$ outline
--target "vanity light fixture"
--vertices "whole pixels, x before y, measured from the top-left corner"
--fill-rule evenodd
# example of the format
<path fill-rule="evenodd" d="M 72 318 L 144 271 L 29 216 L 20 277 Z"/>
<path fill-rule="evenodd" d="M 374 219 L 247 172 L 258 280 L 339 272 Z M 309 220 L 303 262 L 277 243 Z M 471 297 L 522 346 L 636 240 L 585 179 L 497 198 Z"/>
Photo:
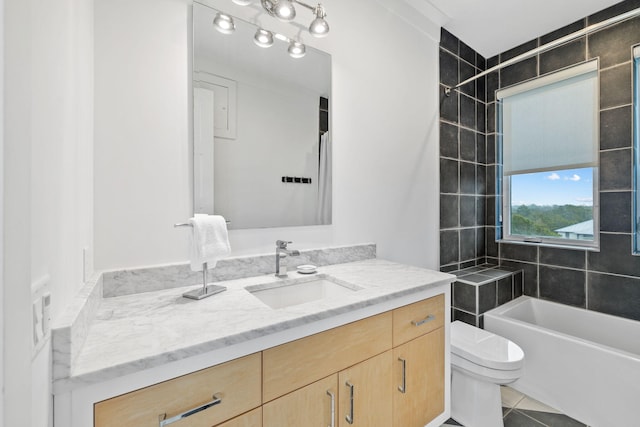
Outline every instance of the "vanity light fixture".
<path fill-rule="evenodd" d="M 294 19 L 296 15 L 296 11 L 291 0 L 275 0 L 273 10 L 273 15 L 279 19 L 285 21 L 290 21 Z"/>
<path fill-rule="evenodd" d="M 259 28 L 256 32 L 254 37 L 254 41 L 256 45 L 263 48 L 267 48 L 272 46 L 274 42 L 274 36 L 272 32 Z"/>
<path fill-rule="evenodd" d="M 305 45 L 297 41 L 293 40 L 291 40 L 288 48 L 288 52 L 291 57 L 296 59 L 304 57 L 306 53 L 306 49 Z"/>
<path fill-rule="evenodd" d="M 214 27 L 220 32 L 224 34 L 232 34 L 235 30 L 235 24 L 232 17 L 228 15 L 218 12 L 215 17 L 213 21 Z"/>
<path fill-rule="evenodd" d="M 283 35 L 266 30 L 262 28 L 258 28 L 254 36 L 254 43 L 258 46 L 264 48 L 271 47 L 274 43 L 274 37 L 289 44 L 288 48 L 288 52 L 291 57 L 296 59 L 304 57 L 306 53 L 306 46 L 300 42 L 289 38 Z M 235 30 L 235 24 L 231 16 L 221 12 L 218 12 L 213 21 L 214 27 L 220 32 L 227 35 L 232 34 Z M 266 2 L 270 0 L 262 0 Z"/>
<path fill-rule="evenodd" d="M 323 6 L 319 3 L 315 7 L 298 0 L 261 0 L 261 3 L 264 9 L 272 16 L 284 21 L 290 21 L 294 19 L 296 14 L 294 3 L 311 10 L 315 17 L 309 27 L 309 33 L 316 37 L 325 37 L 329 31 L 329 25 L 325 19 L 326 13 Z M 236 0 L 232 0 L 239 4 Z M 238 0 L 242 1 L 246 0 Z"/>
<path fill-rule="evenodd" d="M 290 40 L 289 38 L 279 33 L 275 33 L 275 38 L 281 41 L 286 42 L 288 43 Z"/>
<path fill-rule="evenodd" d="M 324 19 L 326 15 L 324 8 L 319 4 L 314 10 L 314 13 L 316 17 L 310 24 L 309 29 L 310 34 L 314 36 L 319 38 L 326 37 L 329 31 L 329 26 L 326 20 Z"/>

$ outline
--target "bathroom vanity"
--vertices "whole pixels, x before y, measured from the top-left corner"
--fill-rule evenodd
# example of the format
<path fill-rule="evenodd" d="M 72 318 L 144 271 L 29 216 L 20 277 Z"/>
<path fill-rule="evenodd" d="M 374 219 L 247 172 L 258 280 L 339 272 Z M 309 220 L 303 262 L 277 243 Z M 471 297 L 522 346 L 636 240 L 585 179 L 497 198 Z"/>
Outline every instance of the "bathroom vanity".
<path fill-rule="evenodd" d="M 65 378 L 63 366 L 54 366 L 55 426 L 75 427 L 138 426 L 212 426 L 239 427 L 320 425 L 335 426 L 438 426 L 449 418 L 449 355 L 450 285 L 455 276 L 376 259 L 319 267 L 320 278 L 351 286 L 352 291 L 338 297 L 327 297 L 273 309 L 248 290 L 281 289 L 314 279 L 291 272 L 288 280 L 265 275 L 221 282 L 229 290 L 203 301 L 188 301 L 180 297 L 184 287 L 103 299 L 96 306 L 94 317 L 86 327 L 86 336 Z"/>

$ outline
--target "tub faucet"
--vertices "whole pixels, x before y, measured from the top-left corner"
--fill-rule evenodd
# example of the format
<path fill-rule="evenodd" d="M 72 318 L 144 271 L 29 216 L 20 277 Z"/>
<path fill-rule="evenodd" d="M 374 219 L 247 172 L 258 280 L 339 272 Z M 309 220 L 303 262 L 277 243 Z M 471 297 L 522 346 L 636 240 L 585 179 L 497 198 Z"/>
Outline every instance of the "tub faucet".
<path fill-rule="evenodd" d="M 297 250 L 293 250 L 287 249 L 287 245 L 293 242 L 289 241 L 277 240 L 276 243 L 276 263 L 275 276 L 280 277 L 287 277 L 287 267 L 285 258 L 289 255 L 290 256 L 299 256 L 300 252 Z"/>

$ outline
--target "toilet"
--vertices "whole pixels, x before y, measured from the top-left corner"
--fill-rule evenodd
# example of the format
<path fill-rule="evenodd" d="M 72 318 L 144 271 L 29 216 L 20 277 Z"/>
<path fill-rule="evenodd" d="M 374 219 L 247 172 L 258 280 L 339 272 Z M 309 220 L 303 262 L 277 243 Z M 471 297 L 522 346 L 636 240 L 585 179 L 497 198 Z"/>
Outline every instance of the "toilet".
<path fill-rule="evenodd" d="M 453 321 L 451 325 L 451 370 L 452 374 L 451 389 L 451 417 L 466 427 L 503 427 L 500 385 L 512 383 L 522 375 L 524 364 L 524 353 L 518 345 L 505 338 L 467 324 L 460 321 Z"/>

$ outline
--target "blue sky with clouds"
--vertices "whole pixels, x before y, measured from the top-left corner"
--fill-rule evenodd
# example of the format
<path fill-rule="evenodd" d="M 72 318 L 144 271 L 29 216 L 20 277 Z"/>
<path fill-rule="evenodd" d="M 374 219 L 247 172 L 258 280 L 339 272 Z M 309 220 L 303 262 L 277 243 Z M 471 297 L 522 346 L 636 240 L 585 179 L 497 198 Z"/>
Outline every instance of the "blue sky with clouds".
<path fill-rule="evenodd" d="M 592 194 L 593 190 L 593 175 L 592 168 L 584 168 L 550 172 L 544 172 L 511 176 L 512 205 L 532 204 L 541 205 L 582 205 L 591 206 L 593 202 Z"/>

